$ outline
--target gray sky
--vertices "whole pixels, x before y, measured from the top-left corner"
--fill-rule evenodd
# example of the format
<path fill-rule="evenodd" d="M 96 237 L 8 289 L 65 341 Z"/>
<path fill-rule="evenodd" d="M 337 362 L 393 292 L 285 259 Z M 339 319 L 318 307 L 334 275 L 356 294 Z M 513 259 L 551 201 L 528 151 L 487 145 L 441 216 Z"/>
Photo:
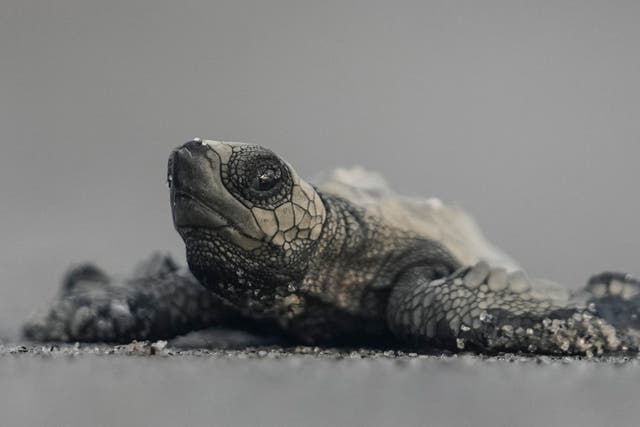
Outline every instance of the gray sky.
<path fill-rule="evenodd" d="M 577 287 L 591 274 L 607 268 L 639 272 L 637 165 L 640 152 L 640 2 L 504 2 L 252 1 L 45 1 L 3 0 L 0 10 L 0 192 L 3 198 L 0 208 L 0 332 L 14 328 L 35 307 L 44 305 L 57 289 L 58 278 L 70 263 L 93 259 L 112 272 L 124 272 L 154 249 L 169 250 L 183 261 L 183 247 L 171 224 L 165 184 L 165 160 L 171 148 L 194 136 L 253 142 L 268 146 L 291 161 L 304 177 L 335 166 L 358 163 L 383 172 L 395 187 L 407 193 L 433 195 L 462 204 L 473 212 L 491 239 L 513 254 L 534 275 L 556 279 Z"/>

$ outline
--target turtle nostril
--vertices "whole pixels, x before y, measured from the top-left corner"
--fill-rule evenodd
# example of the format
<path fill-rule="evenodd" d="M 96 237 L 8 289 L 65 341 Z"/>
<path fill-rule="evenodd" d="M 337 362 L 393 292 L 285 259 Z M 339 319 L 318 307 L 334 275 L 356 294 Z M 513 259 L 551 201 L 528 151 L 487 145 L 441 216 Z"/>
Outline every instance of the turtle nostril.
<path fill-rule="evenodd" d="M 205 144 L 201 138 L 193 138 L 192 140 L 188 141 L 182 145 L 179 149 L 183 149 L 189 152 L 200 152 L 204 151 L 207 146 L 207 144 Z"/>
<path fill-rule="evenodd" d="M 194 185 L 206 172 L 211 166 L 211 162 L 207 159 L 206 154 L 209 148 L 196 139 L 187 142 L 173 150 L 168 159 L 167 168 L 166 181 L 170 190 L 177 189 L 184 185 Z"/>

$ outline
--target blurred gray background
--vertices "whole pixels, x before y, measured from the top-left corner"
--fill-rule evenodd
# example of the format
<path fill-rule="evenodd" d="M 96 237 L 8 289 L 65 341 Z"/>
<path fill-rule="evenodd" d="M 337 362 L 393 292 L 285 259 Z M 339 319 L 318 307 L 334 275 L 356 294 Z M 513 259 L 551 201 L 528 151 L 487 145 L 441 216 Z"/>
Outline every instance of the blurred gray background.
<path fill-rule="evenodd" d="M 135 262 L 157 248 L 170 251 L 183 260 L 182 245 L 171 224 L 165 184 L 165 161 L 171 148 L 195 136 L 260 143 L 285 156 L 305 176 L 339 165 L 358 163 L 383 172 L 398 190 L 458 202 L 473 212 L 489 236 L 524 264 L 532 275 L 557 279 L 576 287 L 600 269 L 617 269 L 640 273 L 639 204 L 637 187 L 640 146 L 640 2 L 414 1 L 170 1 L 2 0 L 0 4 L 0 269 L 0 334 L 14 333 L 20 321 L 54 294 L 59 278 L 69 263 L 92 259 L 113 272 L 127 272 Z"/>

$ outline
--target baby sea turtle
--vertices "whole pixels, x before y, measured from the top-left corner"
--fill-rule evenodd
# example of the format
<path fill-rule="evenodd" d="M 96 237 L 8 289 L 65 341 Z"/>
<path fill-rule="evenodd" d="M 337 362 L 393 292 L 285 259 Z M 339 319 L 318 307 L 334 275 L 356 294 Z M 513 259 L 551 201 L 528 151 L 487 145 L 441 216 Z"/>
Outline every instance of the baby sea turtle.
<path fill-rule="evenodd" d="M 195 139 L 172 151 L 169 161 L 168 180 L 174 225 L 185 243 L 188 266 L 180 268 L 167 256 L 155 255 L 141 264 L 128 280 L 115 280 L 91 264 L 76 267 L 66 275 L 59 297 L 45 313 L 36 317 L 23 327 L 26 337 L 40 341 L 103 341 L 126 342 L 135 339 L 165 339 L 199 329 L 221 327 L 281 334 L 298 343 L 334 345 L 376 345 L 434 347 L 493 353 L 500 351 L 591 355 L 612 352 L 636 352 L 639 340 L 640 282 L 629 275 L 605 272 L 592 278 L 585 289 L 575 293 L 548 281 L 530 279 L 513 260 L 486 240 L 470 216 L 459 208 L 436 200 L 401 196 L 392 191 L 379 175 L 357 168 L 336 170 L 316 187 L 303 180 L 287 162 L 266 148 L 256 145 Z"/>

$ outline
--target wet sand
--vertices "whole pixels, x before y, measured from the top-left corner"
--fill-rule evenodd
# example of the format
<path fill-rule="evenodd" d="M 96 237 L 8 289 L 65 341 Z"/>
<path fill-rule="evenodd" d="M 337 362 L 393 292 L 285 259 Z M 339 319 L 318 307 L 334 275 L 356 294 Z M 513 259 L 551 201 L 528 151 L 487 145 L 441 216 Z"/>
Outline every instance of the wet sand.
<path fill-rule="evenodd" d="M 322 426 L 407 425 L 450 426 L 508 426 L 569 425 L 573 426 L 636 425 L 639 418 L 640 359 L 619 357 L 588 360 L 566 358 L 506 356 L 482 357 L 471 355 L 429 355 L 391 351 L 325 349 L 309 347 L 284 348 L 275 346 L 238 349 L 181 349 L 159 342 L 120 346 L 100 345 L 35 345 L 7 344 L 0 346 L 0 425 L 17 426 L 97 426 L 120 425 L 187 426 L 204 425 Z"/>

